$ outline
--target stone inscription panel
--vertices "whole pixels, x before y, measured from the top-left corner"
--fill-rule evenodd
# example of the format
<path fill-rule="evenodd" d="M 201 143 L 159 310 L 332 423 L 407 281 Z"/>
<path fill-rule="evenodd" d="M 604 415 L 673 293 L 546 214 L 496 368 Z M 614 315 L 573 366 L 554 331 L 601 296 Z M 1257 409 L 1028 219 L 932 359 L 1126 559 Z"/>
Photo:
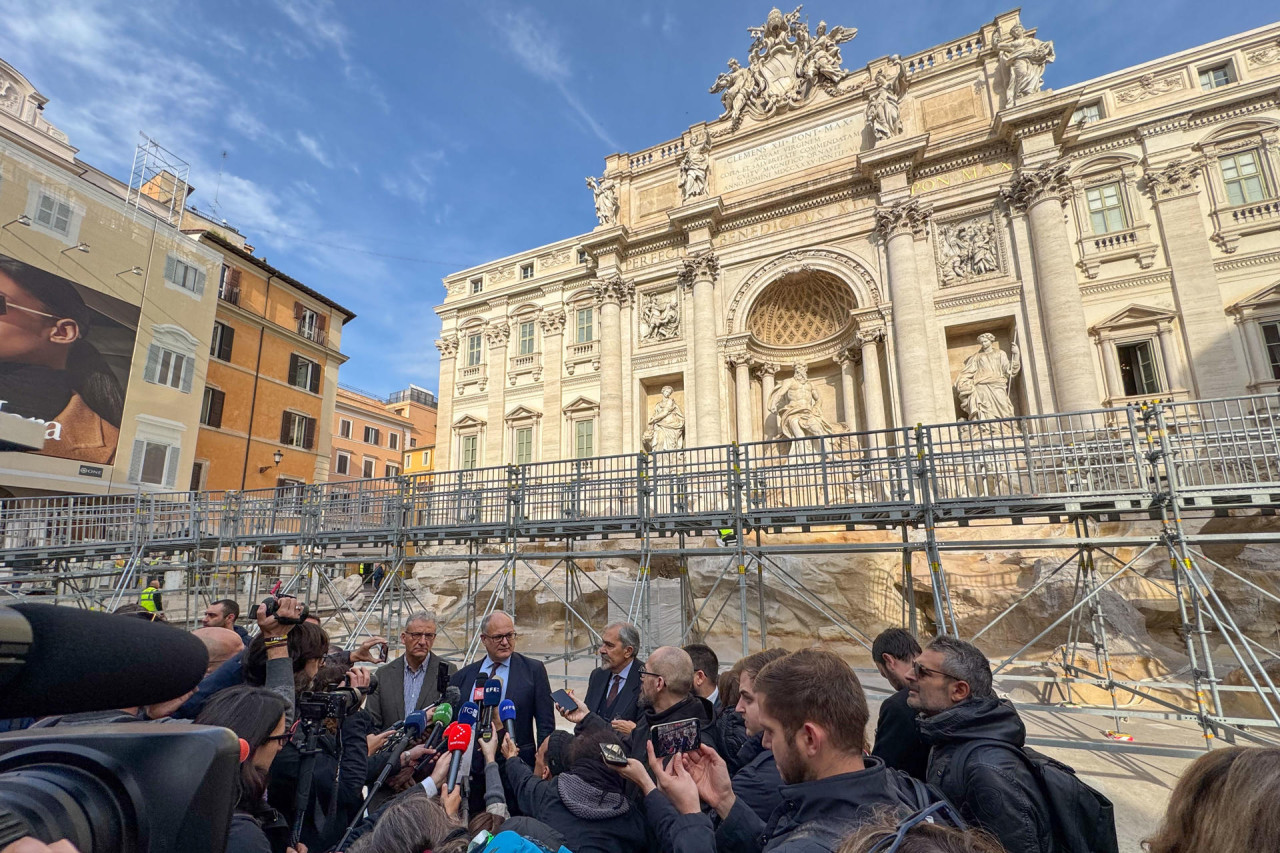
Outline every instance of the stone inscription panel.
<path fill-rule="evenodd" d="M 920 106 L 924 129 L 928 130 L 973 119 L 979 116 L 979 107 L 972 88 L 967 87 L 920 100 Z"/>
<path fill-rule="evenodd" d="M 636 194 L 636 218 L 641 218 L 676 207 L 679 203 L 679 194 L 677 186 L 673 183 L 669 182 L 640 189 Z"/>
<path fill-rule="evenodd" d="M 727 193 L 854 155 L 858 152 L 860 135 L 857 131 L 855 118 L 844 118 L 717 159 L 715 173 L 715 190 L 720 193 Z"/>

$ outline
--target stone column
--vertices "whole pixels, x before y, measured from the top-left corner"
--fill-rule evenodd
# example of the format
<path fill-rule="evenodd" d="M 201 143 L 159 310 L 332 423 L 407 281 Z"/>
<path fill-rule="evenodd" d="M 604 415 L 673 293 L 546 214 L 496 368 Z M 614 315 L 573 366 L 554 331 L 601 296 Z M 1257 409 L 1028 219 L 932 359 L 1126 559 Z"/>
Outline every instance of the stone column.
<path fill-rule="evenodd" d="M 833 360 L 839 365 L 841 377 L 842 415 L 846 431 L 858 431 L 856 412 L 854 372 L 855 354 L 850 350 L 842 350 Z"/>
<path fill-rule="evenodd" d="M 1202 170 L 1201 163 L 1174 161 L 1162 170 L 1149 169 L 1145 179 L 1153 197 L 1166 252 L 1170 263 L 1174 298 L 1179 312 L 1192 373 L 1192 394 L 1201 398 L 1236 395 L 1245 392 L 1234 347 L 1229 344 L 1229 325 L 1223 309 L 1224 302 L 1218 282 L 1198 195 L 1198 178 Z"/>
<path fill-rule="evenodd" d="M 915 255 L 915 241 L 925 238 L 932 208 L 914 198 L 908 198 L 876 211 L 877 228 L 886 243 L 888 259 L 888 274 L 892 305 L 894 354 L 897 365 L 903 416 L 906 423 L 932 422 L 935 415 L 935 404 L 930 377 L 920 374 L 931 362 L 925 309 L 921 294 Z"/>
<path fill-rule="evenodd" d="M 1237 317 L 1236 323 L 1241 326 L 1245 340 L 1249 363 L 1249 374 L 1252 385 L 1273 380 L 1270 367 L 1270 361 L 1259 323 L 1251 317 Z"/>
<path fill-rule="evenodd" d="M 484 331 L 488 346 L 487 374 L 488 382 L 487 424 L 483 465 L 487 467 L 505 464 L 507 460 L 503 453 L 506 434 L 504 405 L 507 382 L 507 346 L 510 335 L 510 326 L 504 321 L 489 322 Z"/>
<path fill-rule="evenodd" d="M 751 425 L 750 370 L 753 360 L 751 356 L 746 354 L 737 354 L 729 357 L 728 362 L 735 370 L 735 393 L 737 441 L 740 445 L 753 440 Z"/>
<path fill-rule="evenodd" d="M 1011 185 L 1001 192 L 1012 210 L 1026 213 L 1030 228 L 1036 284 L 1041 308 L 1056 410 L 1061 412 L 1093 409 L 1100 403 L 1083 304 L 1077 280 L 1074 254 L 1064 220 L 1064 203 L 1071 193 L 1066 164 L 1061 164 L 1033 170 L 1024 169 L 1016 175 Z"/>
<path fill-rule="evenodd" d="M 623 453 L 623 391 L 621 306 L 633 297 L 634 285 L 616 276 L 608 279 L 596 280 L 591 284 L 600 314 L 600 455 L 613 455 Z"/>
<path fill-rule="evenodd" d="M 715 314 L 714 288 L 719 269 L 717 257 L 709 250 L 704 250 L 693 255 L 683 262 L 680 278 L 683 285 L 692 288 L 694 314 L 692 328 L 694 355 L 694 377 L 698 443 L 704 446 L 722 443 L 725 439 L 721 426 L 719 383 L 720 368 L 717 356 L 717 334 Z"/>
<path fill-rule="evenodd" d="M 757 372 L 761 380 L 762 396 L 762 407 L 761 436 L 762 440 L 766 440 L 770 437 L 769 426 L 770 413 L 769 408 L 770 400 L 773 394 L 775 386 L 775 376 L 780 367 L 777 363 L 765 362 L 759 365 Z"/>
<path fill-rule="evenodd" d="M 1109 336 L 1103 336 L 1099 341 L 1102 354 L 1102 358 L 1107 386 L 1107 398 L 1114 399 L 1124 396 L 1123 380 L 1119 370 L 1118 357 L 1113 339 Z"/>
<path fill-rule="evenodd" d="M 1172 322 L 1165 320 L 1158 323 L 1157 327 L 1158 341 L 1165 369 L 1166 379 L 1169 384 L 1168 390 L 1181 390 L 1189 388 L 1182 373 L 1176 343 L 1173 336 Z"/>
<path fill-rule="evenodd" d="M 437 441 L 435 453 L 435 469 L 440 471 L 451 470 L 454 466 L 452 458 L 453 447 L 452 414 L 454 398 L 456 359 L 459 343 L 458 335 L 446 335 L 441 339 L 435 340 L 435 345 L 441 354 L 439 380 L 439 391 L 437 415 Z"/>
<path fill-rule="evenodd" d="M 885 328 L 877 327 L 858 331 L 855 339 L 861 350 L 862 358 L 862 381 L 866 422 L 865 429 L 869 431 L 876 431 L 886 429 L 885 404 L 881 375 L 879 347 L 885 336 Z"/>
<path fill-rule="evenodd" d="M 542 334 L 543 370 L 543 411 L 540 461 L 552 461 L 562 457 L 561 432 L 563 404 L 561 386 L 563 379 L 563 335 L 566 323 L 566 313 L 557 307 L 543 313 L 538 319 Z"/>

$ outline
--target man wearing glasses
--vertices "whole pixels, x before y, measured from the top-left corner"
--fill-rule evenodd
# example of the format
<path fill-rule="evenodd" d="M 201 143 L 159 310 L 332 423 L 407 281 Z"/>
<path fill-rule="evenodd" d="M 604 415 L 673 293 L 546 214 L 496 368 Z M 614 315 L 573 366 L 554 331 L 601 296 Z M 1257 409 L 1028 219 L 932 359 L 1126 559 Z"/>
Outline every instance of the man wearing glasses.
<path fill-rule="evenodd" d="M 529 766 L 533 766 L 537 747 L 555 728 L 554 709 L 548 675 L 544 663 L 515 652 L 517 636 L 514 620 L 503 611 L 495 610 L 481 621 L 480 636 L 486 652 L 484 657 L 459 670 L 450 681 L 459 688 L 464 699 L 470 698 L 475 684 L 496 677 L 502 684 L 502 698 L 512 700 L 517 710 L 512 733 L 521 757 Z M 482 773 L 483 767 L 478 749 L 475 768 Z M 537 739 L 533 736 L 536 723 Z"/>
<path fill-rule="evenodd" d="M 418 612 L 410 615 L 400 636 L 405 651 L 402 657 L 379 668 L 377 672 L 377 688 L 367 697 L 365 708 L 373 718 L 379 732 L 405 718 L 407 713 L 424 708 L 438 701 L 451 673 L 450 664 L 431 652 L 437 633 L 437 617 L 432 612 Z"/>

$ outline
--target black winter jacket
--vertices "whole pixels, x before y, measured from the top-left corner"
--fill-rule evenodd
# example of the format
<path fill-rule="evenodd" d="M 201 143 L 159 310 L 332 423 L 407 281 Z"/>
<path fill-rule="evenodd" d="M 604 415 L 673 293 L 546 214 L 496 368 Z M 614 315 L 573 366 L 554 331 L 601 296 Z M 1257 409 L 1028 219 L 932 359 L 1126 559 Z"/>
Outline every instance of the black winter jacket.
<path fill-rule="evenodd" d="M 1051 817 L 1031 768 L 1008 749 L 993 745 L 970 748 L 962 766 L 954 766 L 952 760 L 966 742 L 977 739 L 1002 741 L 1020 748 L 1025 744 L 1026 728 L 1009 700 L 971 699 L 931 717 L 921 717 L 918 724 L 921 736 L 931 747 L 927 780 L 958 808 L 965 819 L 994 834 L 1008 853 L 1052 853 L 1054 848 Z"/>
<path fill-rule="evenodd" d="M 745 801 L 762 820 L 767 821 L 782 800 L 780 790 L 783 785 L 772 751 L 763 748 L 761 735 L 757 735 L 747 740 L 735 758 L 740 768 L 732 777 L 732 785 L 736 797 Z"/>
<path fill-rule="evenodd" d="M 653 727 L 661 724 L 688 719 L 698 719 L 700 727 L 702 742 L 711 745 L 707 729 L 711 723 L 711 703 L 695 694 L 691 694 L 684 699 L 662 712 L 656 712 L 651 707 L 645 709 L 631 734 L 621 738 L 628 755 L 637 759 L 647 766 L 647 754 L 646 745 Z M 588 713 L 584 719 L 578 723 L 575 732 L 585 731 L 593 727 L 609 727 L 610 723 L 594 713 Z"/>
<path fill-rule="evenodd" d="M 639 808 L 623 795 L 603 792 L 570 773 L 564 773 L 548 781 L 540 780 L 522 760 L 506 760 L 502 766 L 502 771 L 515 797 L 519 812 L 551 826 L 565 837 L 567 849 L 578 853 L 642 853 L 648 849 L 645 817 Z"/>
<path fill-rule="evenodd" d="M 732 775 L 742 768 L 738 761 L 738 755 L 749 739 L 742 714 L 734 709 L 724 709 L 707 729 L 707 734 L 712 746 L 725 761 Z"/>
<path fill-rule="evenodd" d="M 717 853 L 828 853 L 836 850 L 843 839 L 871 817 L 877 806 L 897 807 L 904 815 L 916 809 L 916 799 L 910 779 L 874 757 L 866 757 L 864 770 L 782 787 L 779 791 L 782 801 L 767 823 L 761 820 L 741 798 L 736 800 L 729 814 L 717 830 Z"/>
<path fill-rule="evenodd" d="M 903 688 L 885 699 L 880 706 L 872 754 L 884 760 L 887 765 L 902 771 L 922 781 L 926 778 L 930 747 L 920 736 L 917 721 L 917 711 L 907 705 L 908 688 Z"/>
<path fill-rule="evenodd" d="M 313 767 L 310 809 L 301 831 L 301 840 L 310 850 L 323 851 L 336 844 L 363 801 L 369 759 L 366 736 L 372 728 L 372 721 L 367 712 L 359 711 L 345 719 L 342 728 L 342 751 L 340 756 L 336 737 L 326 731 L 317 738 L 320 751 L 316 756 Z M 268 802 L 283 815 L 291 826 L 295 816 L 297 792 L 302 759 L 295 742 L 289 742 L 272 763 L 268 791 Z M 327 812 L 333 797 L 335 778 L 339 781 L 335 811 L 331 819 Z"/>

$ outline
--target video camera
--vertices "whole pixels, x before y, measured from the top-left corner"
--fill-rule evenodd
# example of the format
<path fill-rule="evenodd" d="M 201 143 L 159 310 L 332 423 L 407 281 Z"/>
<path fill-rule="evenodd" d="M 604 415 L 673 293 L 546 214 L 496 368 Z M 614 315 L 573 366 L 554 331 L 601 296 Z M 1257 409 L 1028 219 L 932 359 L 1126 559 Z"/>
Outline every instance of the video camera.
<path fill-rule="evenodd" d="M 0 735 L 0 849 L 21 838 L 31 837 L 47 843 L 67 839 L 82 853 L 169 853 L 221 853 L 225 846 L 239 774 L 239 742 L 229 730 L 207 726 L 126 723 L 110 725 L 64 725 Z M 68 714 L 143 706 L 171 700 L 193 689 L 203 677 L 208 655 L 201 641 L 170 625 L 46 604 L 19 604 L 0 610 L 0 718 Z"/>
<path fill-rule="evenodd" d="M 275 617 L 280 624 L 300 624 L 305 621 L 310 612 L 307 604 L 302 604 L 299 616 L 295 618 L 280 616 L 278 612 L 281 599 L 294 597 L 286 594 L 282 594 L 278 596 L 268 596 L 263 600 L 262 605 L 265 609 L 265 617 Z"/>
<path fill-rule="evenodd" d="M 326 691 L 303 692 L 297 697 L 298 716 L 299 720 L 313 720 L 317 721 L 332 718 L 338 720 L 339 724 L 348 716 L 358 710 L 363 702 L 365 695 L 375 690 L 377 686 L 377 677 L 371 673 L 369 687 L 359 688 L 347 685 L 336 687 Z"/>

